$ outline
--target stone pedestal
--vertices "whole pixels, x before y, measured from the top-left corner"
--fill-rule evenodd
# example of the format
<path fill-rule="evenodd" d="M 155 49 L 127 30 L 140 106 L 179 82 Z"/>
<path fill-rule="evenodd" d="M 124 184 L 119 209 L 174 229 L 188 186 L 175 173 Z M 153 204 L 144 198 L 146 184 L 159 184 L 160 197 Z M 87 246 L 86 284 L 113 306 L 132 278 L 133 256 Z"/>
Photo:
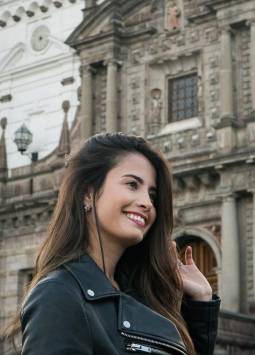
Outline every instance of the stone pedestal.
<path fill-rule="evenodd" d="M 235 312 L 239 312 L 240 308 L 240 285 L 239 242 L 238 229 L 236 205 L 235 196 L 234 194 L 230 194 L 223 197 L 222 210 L 222 262 L 221 283 L 220 287 L 222 300 L 222 304 L 221 309 L 227 310 Z"/>
<path fill-rule="evenodd" d="M 86 65 L 87 66 L 82 66 L 81 71 L 82 82 L 81 85 L 81 120 L 80 124 L 81 138 L 85 139 L 89 138 L 92 134 L 92 124 L 93 106 L 93 102 L 92 79 L 92 69 L 90 66 Z"/>
<path fill-rule="evenodd" d="M 222 28 L 221 37 L 220 65 L 220 101 L 221 117 L 234 117 L 233 106 L 233 80 L 232 59 L 231 36 L 231 29 L 228 25 Z"/>
<path fill-rule="evenodd" d="M 117 121 L 118 117 L 117 92 L 117 71 L 118 69 L 116 61 L 112 60 L 111 60 L 106 63 L 107 65 L 107 87 L 106 94 L 107 92 L 106 109 L 106 131 L 109 132 L 116 132 L 118 128 Z"/>

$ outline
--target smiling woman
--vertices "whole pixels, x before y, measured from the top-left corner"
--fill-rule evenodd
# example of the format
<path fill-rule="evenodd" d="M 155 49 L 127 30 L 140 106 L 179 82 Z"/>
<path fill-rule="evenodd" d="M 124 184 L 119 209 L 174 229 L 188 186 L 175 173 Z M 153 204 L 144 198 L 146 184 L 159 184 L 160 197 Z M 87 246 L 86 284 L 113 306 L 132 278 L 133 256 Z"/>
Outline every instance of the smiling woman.
<path fill-rule="evenodd" d="M 178 259 L 175 247 L 171 240 L 171 233 L 173 222 L 171 176 L 167 162 L 160 153 L 153 150 L 143 138 L 116 133 L 96 135 L 87 140 L 81 150 L 69 160 L 52 221 L 49 227 L 48 236 L 44 241 L 38 254 L 36 265 L 36 273 L 29 290 L 21 306 L 20 313 L 6 329 L 5 337 L 13 337 L 21 328 L 22 334 L 22 355 L 123 355 L 132 352 L 158 354 L 195 354 L 195 352 L 208 355 L 212 354 L 216 337 L 219 300 L 216 296 L 212 297 L 211 287 L 195 265 L 192 256 L 192 248 L 187 246 L 184 265 Z"/>

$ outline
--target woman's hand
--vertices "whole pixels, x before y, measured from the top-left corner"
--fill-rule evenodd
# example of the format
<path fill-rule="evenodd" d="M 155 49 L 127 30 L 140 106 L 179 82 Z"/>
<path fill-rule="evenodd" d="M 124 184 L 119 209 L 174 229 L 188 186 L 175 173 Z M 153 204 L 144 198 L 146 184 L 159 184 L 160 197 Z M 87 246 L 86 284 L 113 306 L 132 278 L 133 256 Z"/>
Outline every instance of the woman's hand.
<path fill-rule="evenodd" d="M 205 277 L 200 271 L 196 265 L 193 259 L 192 254 L 192 247 L 188 246 L 185 251 L 185 264 L 180 261 L 176 251 L 177 259 L 177 263 L 182 280 L 183 284 L 184 293 L 190 297 L 194 300 L 201 301 L 208 301 L 212 300 L 212 289 L 209 283 Z M 176 250 L 176 244 L 177 243 L 173 242 L 175 249 Z"/>

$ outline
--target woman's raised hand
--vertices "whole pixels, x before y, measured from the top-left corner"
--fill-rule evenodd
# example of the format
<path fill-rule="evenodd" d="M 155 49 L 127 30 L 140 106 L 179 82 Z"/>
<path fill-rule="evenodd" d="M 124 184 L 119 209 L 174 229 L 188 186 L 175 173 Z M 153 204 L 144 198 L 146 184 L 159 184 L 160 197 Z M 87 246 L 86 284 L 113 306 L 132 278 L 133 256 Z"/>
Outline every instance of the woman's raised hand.
<path fill-rule="evenodd" d="M 185 263 L 182 263 L 179 258 L 176 248 L 176 244 L 177 243 L 173 242 L 174 247 L 176 252 L 178 268 L 182 279 L 183 285 L 183 292 L 194 300 L 201 301 L 208 301 L 212 300 L 212 289 L 209 283 L 205 277 L 200 271 L 196 265 L 193 259 L 192 252 L 192 247 L 187 245 L 185 252 Z"/>

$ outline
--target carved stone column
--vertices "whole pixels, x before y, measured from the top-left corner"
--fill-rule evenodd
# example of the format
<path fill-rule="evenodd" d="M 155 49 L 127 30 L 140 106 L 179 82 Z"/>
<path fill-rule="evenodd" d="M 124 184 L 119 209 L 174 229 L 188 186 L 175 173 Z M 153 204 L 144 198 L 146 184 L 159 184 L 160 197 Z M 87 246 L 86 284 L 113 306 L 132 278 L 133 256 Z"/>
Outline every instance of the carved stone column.
<path fill-rule="evenodd" d="M 222 262 L 221 283 L 220 287 L 222 300 L 222 309 L 237 312 L 240 310 L 240 272 L 239 241 L 237 217 L 236 202 L 234 194 L 230 194 L 223 197 L 222 210 Z"/>
<path fill-rule="evenodd" d="M 89 138 L 92 134 L 92 129 L 93 101 L 92 78 L 92 69 L 90 65 L 86 65 L 81 67 L 81 75 L 82 79 L 81 88 L 81 120 L 80 124 L 81 138 L 85 139 Z"/>
<path fill-rule="evenodd" d="M 251 39 L 250 54 L 250 63 L 251 81 L 251 87 L 252 105 L 252 111 L 255 112 L 255 19 L 253 19 L 250 23 L 250 35 Z"/>
<path fill-rule="evenodd" d="M 232 75 L 233 77 L 232 62 L 231 36 L 231 29 L 228 25 L 222 28 L 221 37 L 221 48 L 220 53 L 221 57 L 220 62 L 220 99 L 221 117 L 233 117 L 234 113 L 233 112 L 233 82 Z"/>
<path fill-rule="evenodd" d="M 118 128 L 117 127 L 118 110 L 117 109 L 118 105 L 117 104 L 117 72 L 118 68 L 117 66 L 117 62 L 113 60 L 111 60 L 106 63 L 107 65 L 107 88 L 106 93 L 107 97 L 106 104 L 106 131 L 109 132 L 116 132 Z"/>

